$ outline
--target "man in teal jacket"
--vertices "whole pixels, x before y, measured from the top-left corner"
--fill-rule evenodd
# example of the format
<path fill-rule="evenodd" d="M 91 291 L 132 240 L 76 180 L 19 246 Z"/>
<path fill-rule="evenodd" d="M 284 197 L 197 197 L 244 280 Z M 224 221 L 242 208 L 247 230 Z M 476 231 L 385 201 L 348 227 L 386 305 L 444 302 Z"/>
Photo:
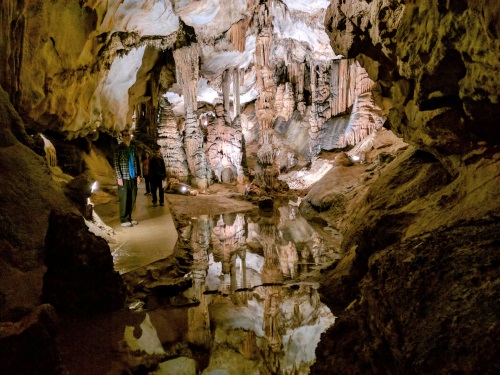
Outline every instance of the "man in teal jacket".
<path fill-rule="evenodd" d="M 119 208 L 120 221 L 122 227 L 130 227 L 139 223 L 132 219 L 132 212 L 135 206 L 138 185 L 140 184 L 140 166 L 139 153 L 132 141 L 132 135 L 130 129 L 126 129 L 121 132 L 122 142 L 117 147 L 114 154 L 114 165 L 118 186 Z"/>

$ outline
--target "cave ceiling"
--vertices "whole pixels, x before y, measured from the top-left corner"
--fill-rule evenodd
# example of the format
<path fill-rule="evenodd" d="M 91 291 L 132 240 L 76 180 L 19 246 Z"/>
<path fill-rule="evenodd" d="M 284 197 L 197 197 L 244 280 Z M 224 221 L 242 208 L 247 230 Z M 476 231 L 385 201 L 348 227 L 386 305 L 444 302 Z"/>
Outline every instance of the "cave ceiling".
<path fill-rule="evenodd" d="M 393 0 L 237 0 L 24 0 L 3 0 L 0 9 L 2 36 L 0 43 L 0 83 L 31 133 L 53 130 L 70 139 L 101 133 L 115 135 L 122 129 L 141 120 L 154 127 L 162 97 L 166 98 L 175 116 L 184 116 L 186 112 L 186 93 L 197 92 L 189 101 L 197 115 L 212 110 L 217 103 L 233 101 L 243 106 L 256 102 L 259 125 L 265 129 L 273 126 L 277 116 L 261 113 L 277 97 L 287 106 L 279 86 L 303 76 L 295 93 L 308 96 L 293 103 L 302 115 L 310 104 L 317 118 L 312 118 L 310 135 L 313 146 L 321 142 L 317 135 L 326 120 L 337 115 L 334 106 L 326 112 L 324 103 L 338 99 L 333 92 L 327 99 L 331 83 L 322 66 L 342 58 L 355 59 L 376 85 L 385 101 L 384 125 L 413 145 L 431 152 L 439 158 L 465 152 L 473 142 L 498 140 L 499 95 L 500 3 L 493 1 L 482 3 L 475 0 L 444 2 Z M 185 49 L 196 50 L 192 65 L 187 67 Z M 224 77 L 229 75 L 233 78 L 229 83 Z"/>
<path fill-rule="evenodd" d="M 13 68 L 19 70 L 20 82 L 3 83 L 3 87 L 12 87 L 11 97 L 19 90 L 17 107 L 24 116 L 27 124 L 40 130 L 50 129 L 65 133 L 68 139 L 85 136 L 97 130 L 113 134 L 132 123 L 138 106 L 162 95 L 172 104 L 176 116 L 184 113 L 182 89 L 176 81 L 175 66 L 171 51 L 195 44 L 199 45 L 200 55 L 198 90 L 198 102 L 213 105 L 217 100 L 222 101 L 221 75 L 228 69 L 239 69 L 242 74 L 240 93 L 242 104 L 253 101 L 258 96 L 254 66 L 258 17 L 263 17 L 261 7 L 265 7 L 266 17 L 272 18 L 271 64 L 339 59 L 332 49 L 323 25 L 324 15 L 330 0 L 237 1 L 207 0 L 190 1 L 186 0 L 110 0 L 60 1 L 29 1 L 24 5 L 8 0 L 3 11 L 13 18 L 11 30 L 7 32 L 11 44 L 1 46 L 11 50 L 23 38 L 22 51 L 12 51 L 11 59 L 22 54 L 23 64 Z"/>

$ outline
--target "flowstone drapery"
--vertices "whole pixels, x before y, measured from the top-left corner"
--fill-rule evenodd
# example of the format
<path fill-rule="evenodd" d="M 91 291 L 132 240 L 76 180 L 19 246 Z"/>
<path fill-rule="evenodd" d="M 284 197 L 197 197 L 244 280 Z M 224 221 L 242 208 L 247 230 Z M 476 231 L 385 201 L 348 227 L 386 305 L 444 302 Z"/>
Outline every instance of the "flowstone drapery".
<path fill-rule="evenodd" d="M 383 124 L 382 114 L 376 108 L 372 93 L 374 83 L 368 76 L 366 71 L 361 67 L 357 61 L 350 59 L 341 59 L 326 63 L 322 62 L 311 63 L 310 70 L 312 98 L 311 111 L 309 120 L 310 126 L 310 154 L 313 159 L 321 150 L 320 139 L 328 132 L 327 125 L 329 120 L 335 117 L 351 113 L 347 126 L 341 128 L 339 134 L 330 135 L 338 140 L 330 147 L 335 148 L 342 148 L 355 145 L 359 141 L 372 133 Z M 368 111 L 363 109 L 367 106 L 371 107 Z"/>

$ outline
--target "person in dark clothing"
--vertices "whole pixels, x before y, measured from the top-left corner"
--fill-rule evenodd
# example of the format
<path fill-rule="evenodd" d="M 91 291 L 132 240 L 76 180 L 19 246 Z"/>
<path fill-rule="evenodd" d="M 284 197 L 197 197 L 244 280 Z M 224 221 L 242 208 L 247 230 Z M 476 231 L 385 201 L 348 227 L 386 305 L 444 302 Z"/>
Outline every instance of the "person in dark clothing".
<path fill-rule="evenodd" d="M 114 154 L 114 166 L 118 185 L 119 211 L 121 226 L 126 227 L 130 227 L 139 223 L 132 219 L 132 212 L 135 206 L 138 185 L 140 184 L 140 174 L 141 176 L 139 153 L 132 141 L 132 137 L 130 129 L 126 129 L 121 132 L 122 142 L 117 147 Z"/>
<path fill-rule="evenodd" d="M 148 150 L 146 150 L 143 157 L 142 161 L 142 165 L 143 179 L 144 177 L 146 191 L 144 195 L 151 195 L 151 187 L 149 175 L 149 171 L 150 153 Z"/>
<path fill-rule="evenodd" d="M 149 166 L 149 173 L 151 181 L 152 199 L 153 206 L 157 206 L 157 198 L 159 198 L 159 202 L 160 206 L 164 206 L 164 195 L 163 180 L 165 180 L 167 176 L 165 163 L 160 153 L 160 149 L 158 148 L 153 151 L 153 156 L 150 161 Z M 158 191 L 159 197 L 156 196 Z"/>

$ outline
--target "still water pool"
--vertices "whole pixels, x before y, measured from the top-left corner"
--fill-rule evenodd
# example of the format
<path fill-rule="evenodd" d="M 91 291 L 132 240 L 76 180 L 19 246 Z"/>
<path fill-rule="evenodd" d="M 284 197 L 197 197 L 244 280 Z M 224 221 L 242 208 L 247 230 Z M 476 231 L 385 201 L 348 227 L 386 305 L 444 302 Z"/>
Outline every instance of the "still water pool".
<path fill-rule="evenodd" d="M 315 359 L 315 349 L 323 332 L 334 323 L 334 316 L 321 301 L 317 288 L 319 270 L 338 258 L 337 252 L 299 213 L 297 207 L 286 204 L 270 212 L 258 211 L 210 216 L 193 217 L 181 231 L 182 240 L 192 249 L 192 266 L 185 278 L 191 280 L 190 287 L 166 299 L 145 296 L 144 303 L 133 303 L 128 311 L 116 313 L 86 331 L 97 329 L 95 336 L 108 328 L 113 330 L 113 349 L 108 354 L 136 373 L 159 374 L 231 374 L 307 374 Z M 96 350 L 95 355 L 105 357 L 105 351 Z"/>

